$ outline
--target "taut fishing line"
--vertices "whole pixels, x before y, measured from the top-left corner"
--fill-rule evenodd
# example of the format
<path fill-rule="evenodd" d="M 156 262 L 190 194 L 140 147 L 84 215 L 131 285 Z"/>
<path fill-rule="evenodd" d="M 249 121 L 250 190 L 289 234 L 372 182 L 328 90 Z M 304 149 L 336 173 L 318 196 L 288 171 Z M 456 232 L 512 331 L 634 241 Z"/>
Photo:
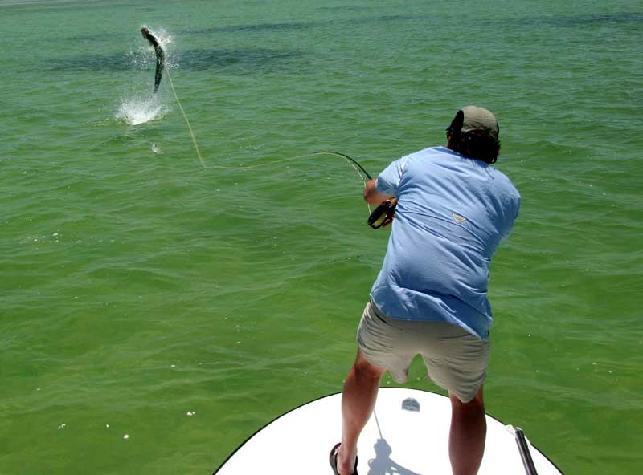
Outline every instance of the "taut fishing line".
<path fill-rule="evenodd" d="M 245 166 L 231 167 L 216 165 L 206 166 L 199 149 L 197 141 L 188 118 L 176 92 L 169 70 L 166 72 L 175 99 L 184 119 L 191 138 L 196 154 L 203 169 L 248 169 L 296 160 L 307 156 L 316 155 L 328 155 L 340 157 L 346 160 L 358 174 L 364 185 L 366 185 L 367 181 L 373 178 L 360 163 L 349 155 L 340 152 L 332 151 L 324 151 L 312 152 L 309 154 L 274 160 L 265 163 Z M 366 203 L 369 214 L 368 224 L 372 227 L 377 228 L 389 224 L 396 205 L 392 204 L 392 208 L 388 207 L 390 203 L 384 202 L 388 204 L 378 206 L 374 212 L 371 208 L 370 204 Z M 390 210 L 390 218 L 388 221 L 378 220 L 382 216 L 387 215 Z"/>
<path fill-rule="evenodd" d="M 246 166 L 232 167 L 213 165 L 207 166 L 200 151 L 197 140 L 188 117 L 184 109 L 176 91 L 169 68 L 163 68 L 162 64 L 161 66 L 165 71 L 174 97 L 184 120 L 190 136 L 198 159 L 203 169 L 248 169 L 287 161 L 291 161 L 311 155 L 330 155 L 339 157 L 347 160 L 356 171 L 365 185 L 368 180 L 372 180 L 371 176 L 360 163 L 348 155 L 340 152 L 332 151 L 323 151 L 313 152 L 308 155 L 304 155 L 270 161 L 266 163 Z M 371 211 L 370 206 L 367 204 L 369 211 Z"/>
<path fill-rule="evenodd" d="M 360 163 L 349 155 L 340 152 L 332 151 L 324 151 L 312 152 L 308 154 L 274 160 L 264 163 L 245 166 L 232 167 L 216 165 L 206 166 L 199 149 L 197 141 L 188 118 L 177 95 L 171 76 L 168 69 L 167 75 L 174 96 L 185 121 L 187 127 L 193 143 L 196 154 L 203 169 L 248 169 L 296 160 L 305 157 L 313 155 L 325 155 L 336 156 L 345 159 L 357 173 L 365 186 L 368 180 L 372 180 L 372 177 Z M 392 221 L 394 214 L 396 205 L 395 201 L 387 200 L 372 210 L 369 203 L 366 204 L 369 214 L 368 225 L 375 229 L 388 225 Z"/>
<path fill-rule="evenodd" d="M 245 170 L 287 162 L 294 161 L 316 155 L 326 155 L 339 157 L 345 159 L 357 173 L 364 185 L 366 185 L 367 180 L 371 180 L 373 178 L 359 162 L 348 155 L 340 152 L 332 151 L 318 151 L 291 157 L 277 159 L 257 164 L 241 166 L 232 166 L 212 165 L 204 166 L 205 169 L 241 170 Z M 372 210 L 370 206 L 367 202 L 367 207 L 370 214 Z"/>
<path fill-rule="evenodd" d="M 354 159 L 348 155 L 339 152 L 331 151 L 317 151 L 295 156 L 276 159 L 262 163 L 247 165 L 232 166 L 212 165 L 207 165 L 205 169 L 223 169 L 227 170 L 240 169 L 244 170 L 247 169 L 252 169 L 260 167 L 272 165 L 285 162 L 293 161 L 308 157 L 315 155 L 330 155 L 340 157 L 348 161 L 358 174 L 360 178 L 364 183 L 368 180 L 372 179 L 371 175 Z"/>
<path fill-rule="evenodd" d="M 200 164 L 203 169 L 248 169 L 287 161 L 291 161 L 311 155 L 330 155 L 339 157 L 345 159 L 355 169 L 365 186 L 368 179 L 371 180 L 371 176 L 361 164 L 350 156 L 341 152 L 331 151 L 323 151 L 313 152 L 308 155 L 304 155 L 270 161 L 266 163 L 240 167 L 229 167 L 214 165 L 207 166 L 200 151 L 197 140 L 188 117 L 177 94 L 169 68 L 164 68 L 161 64 L 161 68 L 165 69 L 166 74 L 174 97 L 185 122 L 187 128 L 193 144 L 194 149 Z M 370 205 L 366 204 L 370 214 L 371 212 Z"/>
<path fill-rule="evenodd" d="M 201 165 L 203 169 L 207 168 L 200 152 L 198 144 L 194 133 L 192 129 L 191 125 L 177 94 L 170 73 L 169 68 L 167 68 L 166 73 L 175 99 L 185 121 L 188 130 L 192 140 L 194 148 Z"/>

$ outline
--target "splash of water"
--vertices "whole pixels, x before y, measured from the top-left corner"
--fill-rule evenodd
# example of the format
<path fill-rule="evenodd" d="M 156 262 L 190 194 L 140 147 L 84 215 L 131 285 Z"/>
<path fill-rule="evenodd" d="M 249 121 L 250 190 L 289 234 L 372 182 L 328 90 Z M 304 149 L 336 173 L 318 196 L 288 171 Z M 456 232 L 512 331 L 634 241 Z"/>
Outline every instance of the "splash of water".
<path fill-rule="evenodd" d="M 123 99 L 117 112 L 116 117 L 131 125 L 139 125 L 153 120 L 162 118 L 169 110 L 161 101 L 157 95 L 154 95 L 146 98 L 142 97 L 136 97 Z"/>

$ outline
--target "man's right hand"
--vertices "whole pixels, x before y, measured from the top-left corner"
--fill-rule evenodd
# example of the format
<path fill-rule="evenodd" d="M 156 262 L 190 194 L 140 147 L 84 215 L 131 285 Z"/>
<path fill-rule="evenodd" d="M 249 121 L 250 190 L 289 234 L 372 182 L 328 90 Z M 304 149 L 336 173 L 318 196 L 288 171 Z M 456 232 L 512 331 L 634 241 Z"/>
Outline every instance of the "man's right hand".
<path fill-rule="evenodd" d="M 377 190 L 376 183 L 376 179 L 372 179 L 366 182 L 363 193 L 363 197 L 366 202 L 372 205 L 378 205 L 391 198 L 390 196 L 381 193 Z"/>

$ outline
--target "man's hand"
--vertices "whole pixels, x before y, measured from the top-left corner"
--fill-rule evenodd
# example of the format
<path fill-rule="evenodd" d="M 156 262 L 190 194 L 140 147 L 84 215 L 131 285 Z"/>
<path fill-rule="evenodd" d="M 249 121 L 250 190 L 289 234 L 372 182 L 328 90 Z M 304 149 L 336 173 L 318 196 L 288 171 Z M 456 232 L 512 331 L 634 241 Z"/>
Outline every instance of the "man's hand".
<path fill-rule="evenodd" d="M 377 191 L 375 178 L 366 182 L 363 193 L 363 197 L 366 202 L 372 205 L 378 205 L 392 197 L 381 193 Z"/>

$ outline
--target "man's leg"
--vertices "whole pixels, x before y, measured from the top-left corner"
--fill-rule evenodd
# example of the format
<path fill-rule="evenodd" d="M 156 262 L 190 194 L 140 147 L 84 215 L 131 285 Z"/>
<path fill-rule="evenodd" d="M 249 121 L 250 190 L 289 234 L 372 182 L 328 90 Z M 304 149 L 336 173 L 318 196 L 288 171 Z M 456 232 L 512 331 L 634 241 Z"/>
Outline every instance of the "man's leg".
<path fill-rule="evenodd" d="M 452 406 L 452 415 L 449 439 L 449 455 L 454 475 L 475 475 L 479 469 L 484 452 L 486 431 L 486 425 L 482 386 L 472 401 L 463 404 L 455 395 L 449 395 Z"/>
<path fill-rule="evenodd" d="M 342 416 L 343 420 L 342 431 L 342 443 L 339 451 L 338 462 L 338 470 L 341 475 L 348 475 L 352 474 L 357 448 L 357 442 L 359 435 L 370 417 L 376 401 L 380 380 L 385 370 L 368 362 L 358 350 L 356 359 L 344 383 L 342 399 Z"/>

